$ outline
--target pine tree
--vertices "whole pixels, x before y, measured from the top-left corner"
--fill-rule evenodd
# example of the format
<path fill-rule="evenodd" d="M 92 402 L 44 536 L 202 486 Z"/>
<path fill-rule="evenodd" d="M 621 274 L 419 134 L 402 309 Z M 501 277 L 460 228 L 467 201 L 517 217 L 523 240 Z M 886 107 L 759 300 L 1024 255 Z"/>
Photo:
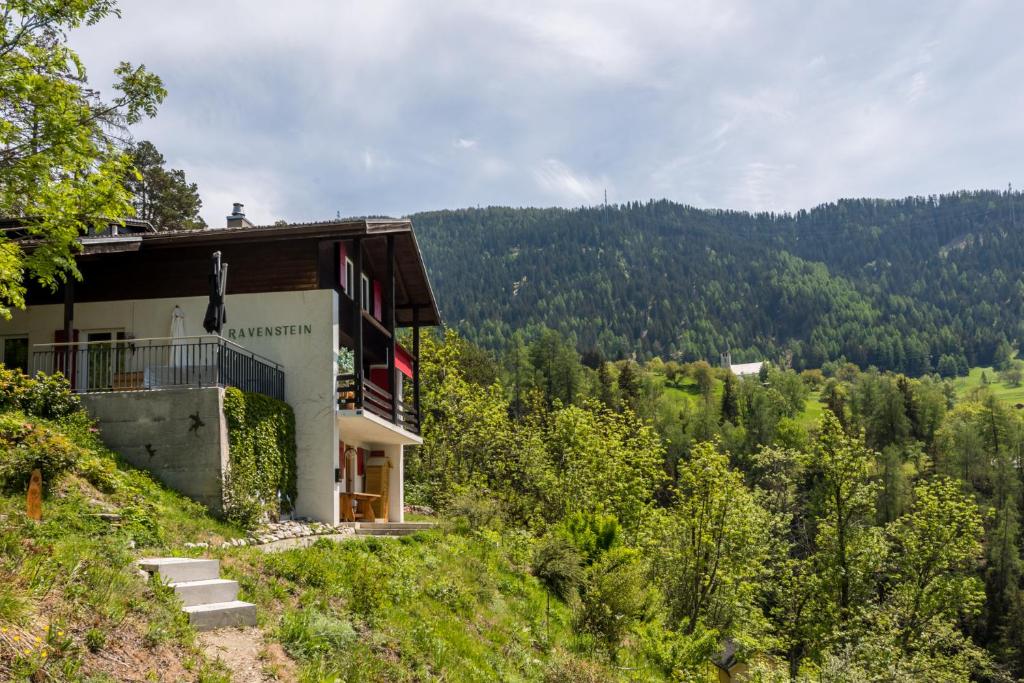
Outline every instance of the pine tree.
<path fill-rule="evenodd" d="M 165 168 L 165 158 L 150 141 L 142 141 L 129 147 L 128 151 L 134 168 L 128 175 L 125 185 L 133 196 L 133 204 L 138 218 L 149 221 L 157 230 L 193 229 L 205 227 L 206 223 L 199 215 L 202 204 L 196 183 L 188 183 L 183 170 Z"/>
<path fill-rule="evenodd" d="M 738 426 L 740 422 L 740 411 L 739 398 L 737 388 L 737 381 L 732 372 L 726 372 L 723 390 L 721 411 L 720 418 L 723 422 L 726 421 Z"/>

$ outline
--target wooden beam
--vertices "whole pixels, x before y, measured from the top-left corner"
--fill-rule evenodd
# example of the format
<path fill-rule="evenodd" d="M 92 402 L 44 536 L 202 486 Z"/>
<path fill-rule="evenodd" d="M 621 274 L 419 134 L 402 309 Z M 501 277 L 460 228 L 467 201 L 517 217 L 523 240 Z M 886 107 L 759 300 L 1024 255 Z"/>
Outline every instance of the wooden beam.
<path fill-rule="evenodd" d="M 362 304 L 362 289 L 363 283 L 362 274 L 363 264 L 362 241 L 359 237 L 352 240 L 353 281 L 352 303 L 353 309 L 353 319 L 354 359 L 354 369 L 356 388 L 357 407 L 361 407 L 363 375 L 363 327 Z"/>
<path fill-rule="evenodd" d="M 65 283 L 64 292 L 63 326 L 64 326 L 65 341 L 69 343 L 73 341 L 74 297 L 75 299 L 74 284 L 74 280 L 69 278 Z"/>
<path fill-rule="evenodd" d="M 413 343 L 413 398 L 417 424 L 417 431 L 419 431 L 422 423 L 422 416 L 420 412 L 420 339 L 419 312 L 419 307 L 413 307 L 413 323 L 412 327 Z"/>
<path fill-rule="evenodd" d="M 391 407 L 391 420 L 394 425 L 398 423 L 398 398 L 399 392 L 398 381 L 396 377 L 395 360 L 396 348 L 395 329 L 395 239 L 393 234 L 387 234 L 386 239 L 386 269 L 384 288 L 384 322 L 388 333 L 387 348 L 388 346 L 387 365 L 389 388 L 392 394 Z"/>

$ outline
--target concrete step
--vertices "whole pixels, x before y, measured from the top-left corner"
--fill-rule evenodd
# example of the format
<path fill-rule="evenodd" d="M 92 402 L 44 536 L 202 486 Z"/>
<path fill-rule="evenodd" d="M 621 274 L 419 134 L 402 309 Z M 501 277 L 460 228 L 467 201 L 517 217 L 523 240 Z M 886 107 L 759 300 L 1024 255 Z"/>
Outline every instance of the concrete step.
<path fill-rule="evenodd" d="M 223 603 L 236 601 L 240 587 L 236 581 L 219 579 L 179 582 L 170 584 L 185 607 L 214 603 Z"/>
<path fill-rule="evenodd" d="M 214 559 L 172 558 L 145 558 L 138 561 L 139 567 L 148 572 L 158 574 L 165 583 L 172 583 L 199 581 L 215 579 L 219 578 L 219 561 Z"/>
<path fill-rule="evenodd" d="M 228 627 L 253 626 L 257 624 L 256 611 L 256 606 L 250 603 L 235 600 L 223 602 L 184 607 L 184 611 L 189 615 L 190 624 L 198 631 L 205 631 Z"/>

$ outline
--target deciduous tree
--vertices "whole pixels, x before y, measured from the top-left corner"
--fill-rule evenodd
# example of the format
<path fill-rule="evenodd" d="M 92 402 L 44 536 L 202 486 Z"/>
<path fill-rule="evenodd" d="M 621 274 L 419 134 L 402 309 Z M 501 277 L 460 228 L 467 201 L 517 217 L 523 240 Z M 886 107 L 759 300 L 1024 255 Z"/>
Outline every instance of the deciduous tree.
<path fill-rule="evenodd" d="M 123 62 L 115 69 L 114 97 L 106 102 L 89 86 L 85 67 L 68 44 L 67 32 L 117 14 L 113 0 L 78 0 L 74 2 L 52 2 L 48 0 L 9 0 L 0 12 L 0 215 L 18 218 L 37 244 L 29 251 L 10 239 L 0 237 L 0 314 L 9 316 L 9 308 L 24 305 L 25 278 L 31 278 L 50 288 L 79 275 L 73 259 L 78 237 L 91 228 L 104 228 L 111 221 L 131 214 L 130 194 L 123 183 L 131 162 L 121 148 L 129 126 L 154 115 L 166 93 L 159 78 L 142 67 Z"/>

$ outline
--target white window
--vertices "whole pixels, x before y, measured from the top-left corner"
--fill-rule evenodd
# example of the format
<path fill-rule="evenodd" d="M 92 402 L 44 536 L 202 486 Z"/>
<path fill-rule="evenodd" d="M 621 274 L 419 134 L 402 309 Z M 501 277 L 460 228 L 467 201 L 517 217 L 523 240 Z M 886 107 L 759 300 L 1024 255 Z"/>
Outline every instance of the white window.
<path fill-rule="evenodd" d="M 371 311 L 371 299 L 372 295 L 370 289 L 370 280 L 364 273 L 361 277 L 361 300 L 362 308 L 367 311 Z"/>
<path fill-rule="evenodd" d="M 345 263 L 345 291 L 350 297 L 353 295 L 354 285 L 354 265 L 351 259 L 346 258 Z"/>

